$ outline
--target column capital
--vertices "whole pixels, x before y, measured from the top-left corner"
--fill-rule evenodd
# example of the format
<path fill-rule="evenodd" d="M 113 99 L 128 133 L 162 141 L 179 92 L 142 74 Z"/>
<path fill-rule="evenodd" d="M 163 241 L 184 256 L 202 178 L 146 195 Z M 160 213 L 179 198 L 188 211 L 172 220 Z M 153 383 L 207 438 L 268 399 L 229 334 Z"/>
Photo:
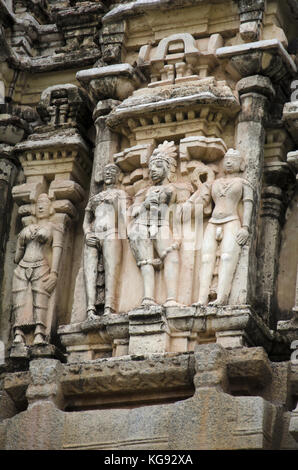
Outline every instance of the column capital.
<path fill-rule="evenodd" d="M 244 94 L 253 93 L 259 94 L 264 96 L 270 99 L 275 96 L 275 90 L 272 84 L 271 79 L 265 76 L 259 75 L 253 75 L 248 77 L 242 78 L 237 84 L 237 90 L 241 99 Z"/>

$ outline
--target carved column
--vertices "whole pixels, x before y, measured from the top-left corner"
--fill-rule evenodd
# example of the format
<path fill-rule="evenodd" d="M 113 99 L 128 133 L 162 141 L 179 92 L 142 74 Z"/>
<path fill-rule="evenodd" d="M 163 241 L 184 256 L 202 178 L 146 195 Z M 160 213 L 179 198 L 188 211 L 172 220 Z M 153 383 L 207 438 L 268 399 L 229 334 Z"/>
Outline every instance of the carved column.
<path fill-rule="evenodd" d="M 293 342 L 297 341 L 298 335 L 298 263 L 297 266 L 296 284 L 295 293 L 295 304 L 292 309 L 293 315 L 291 319 L 286 321 L 279 321 L 277 326 L 278 330 L 286 339 L 289 345 Z M 296 172 L 296 186 L 297 188 L 298 176 L 298 154 L 297 150 L 292 152 L 288 153 L 287 160 L 288 162 Z M 297 144 L 297 120 L 295 119 L 290 123 L 291 125 L 292 134 Z M 297 102 L 292 104 L 296 109 Z M 287 103 L 286 107 L 291 103 Z"/>
<path fill-rule="evenodd" d="M 256 283 L 255 275 L 256 271 L 256 260 L 255 249 L 257 224 L 256 222 L 259 208 L 261 192 L 264 152 L 265 135 L 264 128 L 264 120 L 268 98 L 272 98 L 275 93 L 270 80 L 266 77 L 256 75 L 254 76 L 245 78 L 239 81 L 238 88 L 242 109 L 239 116 L 236 137 L 236 145 L 245 159 L 246 163 L 246 171 L 245 176 L 252 187 L 254 192 L 254 209 L 250 229 L 250 241 L 243 247 L 236 274 L 230 300 L 232 304 L 251 304 Z"/>
<path fill-rule="evenodd" d="M 258 290 L 257 294 L 258 310 L 262 313 L 264 321 L 272 328 L 276 328 L 277 316 L 276 286 L 281 238 L 281 231 L 284 221 L 284 216 L 288 201 L 287 195 L 295 180 L 294 174 L 289 165 L 285 162 L 273 162 L 265 164 L 264 170 L 264 187 L 262 193 L 261 220 L 261 225 L 258 244 L 259 249 L 258 254 Z"/>
<path fill-rule="evenodd" d="M 2 276 L 2 269 L 4 264 L 5 248 L 9 228 L 12 205 L 11 189 L 14 184 L 17 173 L 17 161 L 13 157 L 13 148 L 4 144 L 0 144 L 0 215 L 1 222 L 0 229 L 0 265 L 1 267 L 0 280 Z"/>
<path fill-rule="evenodd" d="M 93 172 L 91 182 L 90 195 L 93 195 L 97 185 L 102 186 L 103 180 L 103 169 L 105 165 L 111 162 L 112 156 L 119 151 L 119 136 L 110 130 L 106 123 L 107 116 L 119 102 L 115 100 L 111 100 L 107 100 L 99 101 L 94 111 L 93 116 L 96 130 L 96 134 L 94 154 Z"/>
<path fill-rule="evenodd" d="M 287 341 L 289 345 L 298 338 L 298 264 L 297 267 L 296 284 L 295 288 L 294 305 L 292 310 L 293 314 L 292 319 L 284 321 L 279 321 L 277 327 L 278 331 L 284 336 Z M 294 142 L 296 149 L 298 144 L 298 118 L 297 120 L 298 102 L 296 101 L 292 101 L 285 104 L 283 111 L 283 119 L 286 128 L 289 132 Z M 298 151 L 296 150 L 288 153 L 287 156 L 287 161 L 288 165 L 292 168 L 294 175 L 296 172 L 296 188 L 297 190 L 298 174 Z"/>

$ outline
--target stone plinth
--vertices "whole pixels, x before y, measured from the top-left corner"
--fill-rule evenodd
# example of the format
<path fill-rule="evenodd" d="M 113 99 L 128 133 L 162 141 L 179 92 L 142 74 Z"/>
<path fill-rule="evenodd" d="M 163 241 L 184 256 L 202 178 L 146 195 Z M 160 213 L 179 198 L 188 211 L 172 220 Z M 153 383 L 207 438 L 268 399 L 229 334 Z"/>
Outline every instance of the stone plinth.
<path fill-rule="evenodd" d="M 141 307 L 136 309 L 129 313 L 129 334 L 130 338 L 129 343 L 129 354 L 158 353 L 167 351 L 169 346 L 169 333 L 166 322 L 164 309 L 160 306 L 149 306 L 147 307 Z"/>
<path fill-rule="evenodd" d="M 91 320 L 87 320 L 81 323 L 75 323 L 68 325 L 62 326 L 57 330 L 62 343 L 65 347 L 68 354 L 68 362 L 74 362 L 82 360 L 89 360 L 107 357 L 123 355 L 127 354 L 128 346 L 128 317 L 124 314 L 116 315 L 102 316 L 97 319 Z"/>
<path fill-rule="evenodd" d="M 157 449 L 161 450 L 246 449 L 276 449 L 281 447 L 281 435 L 289 448 L 296 449 L 296 411 L 292 412 L 288 430 L 282 408 L 295 390 L 296 369 L 286 376 L 285 363 L 270 363 L 264 348 L 240 348 L 228 350 L 217 344 L 198 345 L 194 353 L 146 354 L 66 364 L 53 360 L 35 360 L 31 362 L 29 371 L 7 374 L 4 385 L 6 395 L 16 406 L 23 406 L 24 411 L 3 421 L 0 430 L 0 437 L 4 449 L 93 449 L 98 450 Z M 33 422 L 38 439 L 33 440 L 28 424 Z M 20 403 L 20 397 L 25 394 L 30 405 Z M 281 388 L 280 380 L 283 376 L 285 386 Z M 55 436 L 48 432 L 55 427 Z M 47 420 L 40 418 L 46 414 Z"/>
<path fill-rule="evenodd" d="M 236 306 L 176 307 L 164 307 L 159 305 L 136 308 L 129 313 L 102 315 L 92 320 L 60 326 L 58 331 L 62 344 L 66 349 L 68 362 L 76 362 L 82 360 L 93 360 L 101 358 L 157 353 L 186 353 L 194 350 L 197 345 L 208 343 L 216 343 L 226 348 L 237 348 L 245 346 L 262 346 L 269 352 L 274 348 L 287 349 L 286 343 L 281 334 L 274 334 L 250 306 L 242 305 Z"/>

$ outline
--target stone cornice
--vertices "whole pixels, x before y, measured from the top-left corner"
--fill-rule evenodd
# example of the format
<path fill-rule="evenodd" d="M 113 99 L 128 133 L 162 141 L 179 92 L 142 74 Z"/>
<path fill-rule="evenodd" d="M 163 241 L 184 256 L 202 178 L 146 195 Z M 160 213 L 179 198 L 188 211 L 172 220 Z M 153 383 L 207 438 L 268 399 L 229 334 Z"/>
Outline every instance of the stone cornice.
<path fill-rule="evenodd" d="M 149 10 L 162 9 L 169 9 L 183 7 L 192 6 L 204 3 L 222 3 L 224 0 L 208 0 L 210 1 L 202 0 L 138 0 L 124 4 L 116 6 L 102 18 L 103 23 L 107 23 L 116 22 L 121 20 L 127 17 L 144 13 Z"/>

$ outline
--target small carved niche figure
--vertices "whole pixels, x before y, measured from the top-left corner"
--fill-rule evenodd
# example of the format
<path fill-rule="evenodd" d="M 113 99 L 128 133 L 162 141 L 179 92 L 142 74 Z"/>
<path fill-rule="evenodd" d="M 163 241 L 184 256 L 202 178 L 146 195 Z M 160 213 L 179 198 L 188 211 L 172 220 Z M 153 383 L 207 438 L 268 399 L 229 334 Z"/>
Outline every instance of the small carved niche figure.
<path fill-rule="evenodd" d="M 85 236 L 84 257 L 84 273 L 87 301 L 87 313 L 88 319 L 92 319 L 96 318 L 96 309 L 98 265 L 100 258 L 102 253 L 105 281 L 105 300 L 104 315 L 116 312 L 117 294 L 117 288 L 119 279 L 122 257 L 122 240 L 126 233 L 120 234 L 125 226 L 125 221 L 127 198 L 125 191 L 116 188 L 120 170 L 115 164 L 109 164 L 104 167 L 103 174 L 105 189 L 101 192 L 90 198 L 85 211 L 85 216 L 83 227 Z"/>
<path fill-rule="evenodd" d="M 49 300 L 56 286 L 61 255 L 63 244 L 63 229 L 57 224 L 49 221 L 54 212 L 51 202 L 47 194 L 44 193 L 39 195 L 35 207 L 35 216 L 36 222 L 24 227 L 18 236 L 15 258 L 15 263 L 18 265 L 14 271 L 12 292 L 13 294 L 13 309 L 15 318 L 14 325 L 14 344 L 26 344 L 25 333 L 30 327 L 34 329 L 34 345 L 47 344 L 46 338 L 47 316 Z M 30 300 L 30 290 L 32 295 Z"/>
<path fill-rule="evenodd" d="M 166 299 L 165 306 L 178 306 L 177 299 L 179 272 L 179 242 L 175 241 L 171 229 L 169 215 L 172 207 L 177 201 L 177 188 L 172 181 L 177 165 L 176 159 L 177 155 L 174 143 L 165 141 L 155 149 L 149 160 L 149 173 L 153 185 L 141 190 L 136 195 L 131 210 L 132 221 L 128 231 L 128 237 L 132 251 L 143 278 L 143 296 L 142 305 L 156 305 L 155 298 L 155 268 L 161 268 L 163 263 L 166 288 Z"/>
<path fill-rule="evenodd" d="M 10 177 L 12 170 L 12 166 L 6 163 L 5 161 L 1 160 L 0 163 L 0 180 L 6 181 L 8 183 L 10 179 Z"/>
<path fill-rule="evenodd" d="M 210 302 L 210 305 L 223 305 L 227 304 L 233 279 L 240 253 L 241 247 L 247 242 L 249 235 L 249 229 L 253 205 L 253 190 L 250 184 L 243 178 L 237 175 L 244 171 L 245 165 L 243 160 L 238 151 L 230 148 L 224 156 L 224 168 L 225 176 L 217 179 L 210 185 L 209 198 L 213 200 L 215 206 L 205 231 L 203 240 L 201 261 L 199 299 L 196 305 L 200 306 L 207 304 L 213 275 L 215 266 L 218 244 L 220 244 L 220 258 L 218 276 L 217 298 L 214 302 Z M 242 225 L 238 212 L 241 200 L 243 203 L 243 220 Z"/>

